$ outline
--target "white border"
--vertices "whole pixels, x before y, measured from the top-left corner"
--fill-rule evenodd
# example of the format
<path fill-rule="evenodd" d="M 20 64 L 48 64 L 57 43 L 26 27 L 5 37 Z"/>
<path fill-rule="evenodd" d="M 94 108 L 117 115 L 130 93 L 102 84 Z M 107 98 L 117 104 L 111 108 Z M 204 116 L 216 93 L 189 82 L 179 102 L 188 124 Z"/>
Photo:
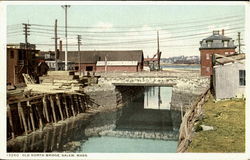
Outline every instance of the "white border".
<path fill-rule="evenodd" d="M 246 44 L 247 60 L 246 64 L 246 68 L 249 68 L 249 59 L 248 54 L 250 54 L 249 44 L 250 44 L 249 34 L 250 24 L 250 2 L 227 2 L 223 1 L 215 2 L 199 2 L 191 1 L 187 2 L 179 1 L 175 2 L 175 1 L 168 2 L 162 1 L 155 2 L 151 1 L 112 1 L 83 1 L 85 2 L 77 1 L 5 1 L 0 3 L 0 35 L 4 37 L 0 42 L 0 53 L 1 67 L 2 75 L 0 79 L 2 85 L 0 86 L 1 92 L 0 109 L 1 115 L 0 119 L 1 125 L 1 132 L 0 134 L 2 142 L 0 144 L 0 150 L 1 148 L 0 157 L 2 159 L 27 159 L 44 158 L 42 157 L 22 157 L 23 154 L 16 154 L 20 157 L 8 157 L 6 153 L 6 111 L 5 107 L 6 101 L 6 55 L 4 54 L 6 50 L 6 6 L 9 5 L 61 5 L 65 4 L 76 5 L 245 5 L 246 9 Z M 250 159 L 249 148 L 250 148 L 249 143 L 246 143 L 246 153 L 228 153 L 224 154 L 220 153 L 176 153 L 146 154 L 111 154 L 107 153 L 97 154 L 87 154 L 88 157 L 84 157 L 74 158 L 75 159 L 125 159 L 131 159 L 150 160 L 154 159 L 175 160 L 179 160 L 183 159 L 188 160 L 245 160 Z M 246 141 L 249 142 L 250 128 L 249 124 L 250 120 L 250 112 L 248 105 L 248 99 L 246 102 L 246 123 Z M 247 72 L 247 98 L 249 94 L 248 81 L 250 78 L 248 71 Z M 48 157 L 51 159 L 63 159 L 60 157 Z"/>

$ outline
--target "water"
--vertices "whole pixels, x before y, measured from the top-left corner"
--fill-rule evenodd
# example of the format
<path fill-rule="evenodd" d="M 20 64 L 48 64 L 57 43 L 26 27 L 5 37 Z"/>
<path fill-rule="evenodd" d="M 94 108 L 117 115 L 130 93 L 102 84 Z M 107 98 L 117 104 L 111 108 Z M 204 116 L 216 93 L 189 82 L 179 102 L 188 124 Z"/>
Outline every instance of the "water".
<path fill-rule="evenodd" d="M 82 144 L 78 152 L 91 152 L 106 153 L 104 152 L 113 153 L 172 153 L 176 152 L 177 143 L 178 137 L 178 130 L 181 122 L 180 117 L 180 113 L 177 111 L 172 111 L 170 105 L 172 93 L 172 87 L 145 87 L 145 93 L 135 99 L 129 104 L 122 108 L 119 117 L 116 121 L 111 131 L 101 132 L 102 137 L 92 137 Z"/>
<path fill-rule="evenodd" d="M 165 69 L 163 68 L 177 69 L 184 69 L 199 70 L 200 69 L 200 65 L 168 65 L 170 66 L 166 65 L 165 65 L 161 66 L 161 68 Z"/>
<path fill-rule="evenodd" d="M 105 152 L 114 153 L 149 153 L 147 152 L 154 153 L 162 153 L 166 152 L 171 153 L 177 152 L 176 151 L 177 144 L 176 141 L 164 141 L 160 140 L 144 139 L 133 139 L 127 138 L 107 137 L 93 137 L 88 139 L 88 141 L 84 143 L 79 151 L 80 152 L 85 152 L 89 153 L 94 152 L 101 153 Z"/>
<path fill-rule="evenodd" d="M 86 113 L 78 116 L 78 117 L 62 124 L 50 127 L 42 132 L 37 132 L 16 140 L 15 143 L 8 145 L 7 150 L 9 152 L 63 152 L 106 153 L 171 153 L 176 152 L 177 143 L 181 119 L 180 112 L 172 110 L 170 105 L 172 93 L 172 87 L 146 87 L 144 93 L 140 95 L 131 102 L 120 109 L 116 109 L 106 110 L 93 116 L 88 116 Z"/>

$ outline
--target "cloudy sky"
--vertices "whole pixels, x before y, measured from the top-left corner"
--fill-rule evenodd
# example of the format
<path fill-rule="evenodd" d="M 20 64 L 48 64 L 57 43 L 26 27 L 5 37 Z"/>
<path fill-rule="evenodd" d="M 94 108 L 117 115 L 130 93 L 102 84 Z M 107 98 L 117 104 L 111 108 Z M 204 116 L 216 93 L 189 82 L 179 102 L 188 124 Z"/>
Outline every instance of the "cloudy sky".
<path fill-rule="evenodd" d="M 245 16 L 245 5 L 155 5 L 71 5 L 68 11 L 68 32 L 69 50 L 77 50 L 77 35 L 82 35 L 82 41 L 81 50 L 133 50 L 142 49 L 145 57 L 151 57 L 157 52 L 157 30 L 159 31 L 160 43 L 160 49 L 162 52 L 162 57 L 168 57 L 184 55 L 199 55 L 199 41 L 211 35 L 213 30 L 225 29 L 225 35 L 237 39 L 237 32 L 241 32 L 244 44 Z M 64 9 L 59 5 L 7 5 L 7 43 L 17 43 L 24 42 L 23 28 L 22 23 L 30 23 L 30 35 L 28 39 L 29 43 L 37 44 L 37 48 L 41 50 L 54 50 L 54 27 L 55 19 L 58 19 L 58 35 L 65 44 L 64 19 Z"/>

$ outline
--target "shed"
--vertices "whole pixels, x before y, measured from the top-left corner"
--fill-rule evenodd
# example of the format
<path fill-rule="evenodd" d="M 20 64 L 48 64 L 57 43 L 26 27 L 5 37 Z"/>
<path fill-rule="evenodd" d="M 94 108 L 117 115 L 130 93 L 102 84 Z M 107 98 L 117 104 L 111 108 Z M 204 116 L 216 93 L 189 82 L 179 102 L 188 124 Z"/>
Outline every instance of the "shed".
<path fill-rule="evenodd" d="M 238 54 L 228 57 L 224 57 L 216 59 L 216 63 L 214 67 L 213 68 L 214 73 L 213 74 L 213 85 L 215 93 L 215 96 L 216 100 L 232 98 L 237 97 L 244 97 L 245 93 L 246 78 L 245 67 L 245 54 Z"/>

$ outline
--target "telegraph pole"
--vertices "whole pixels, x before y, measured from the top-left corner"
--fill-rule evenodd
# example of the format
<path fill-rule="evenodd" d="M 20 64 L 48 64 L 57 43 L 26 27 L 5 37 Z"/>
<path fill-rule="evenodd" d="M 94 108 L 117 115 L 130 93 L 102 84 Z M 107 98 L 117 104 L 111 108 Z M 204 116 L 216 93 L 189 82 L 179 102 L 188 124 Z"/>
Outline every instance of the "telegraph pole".
<path fill-rule="evenodd" d="M 23 24 L 23 30 L 24 28 L 23 32 L 24 30 L 25 40 L 25 50 L 26 52 L 25 53 L 27 58 L 28 52 L 28 47 L 29 49 L 28 42 L 28 36 L 30 36 L 29 32 L 30 33 L 29 29 L 31 28 L 29 28 L 30 24 L 24 23 Z M 28 71 L 28 62 L 26 59 L 26 64 L 23 65 L 26 65 L 26 70 L 27 74 L 29 74 Z"/>
<path fill-rule="evenodd" d="M 238 52 L 240 55 L 241 51 L 241 38 L 240 34 L 242 33 L 238 32 L 238 48 L 239 50 Z"/>
<path fill-rule="evenodd" d="M 160 70 L 160 56 L 161 52 L 160 54 L 159 43 L 159 31 L 157 31 L 157 51 L 158 65 L 158 70 Z"/>
<path fill-rule="evenodd" d="M 68 46 L 67 31 L 67 9 L 71 6 L 69 5 L 64 5 L 61 7 L 65 9 L 65 36 L 66 42 L 65 57 L 65 71 L 69 70 L 68 69 L 68 61 L 67 58 L 68 60 L 67 54 L 68 50 Z"/>
<path fill-rule="evenodd" d="M 57 62 L 58 55 L 58 51 L 57 46 L 58 46 L 57 42 L 59 38 L 57 36 L 57 18 L 55 21 L 55 27 L 54 31 L 55 33 L 55 37 L 51 39 L 55 39 L 55 69 L 57 72 L 58 68 L 58 60 Z"/>
<path fill-rule="evenodd" d="M 29 28 L 30 24 L 23 23 L 24 28 L 23 26 L 24 31 L 23 29 L 25 37 L 25 49 L 28 49 L 28 36 L 30 36 L 29 32 L 30 33 L 29 29 L 31 28 Z"/>
<path fill-rule="evenodd" d="M 78 44 L 78 48 L 79 62 L 79 75 L 81 75 L 81 68 L 80 70 L 81 66 L 80 64 L 81 62 L 81 56 L 80 51 L 81 39 L 81 35 L 77 35 Z"/>

